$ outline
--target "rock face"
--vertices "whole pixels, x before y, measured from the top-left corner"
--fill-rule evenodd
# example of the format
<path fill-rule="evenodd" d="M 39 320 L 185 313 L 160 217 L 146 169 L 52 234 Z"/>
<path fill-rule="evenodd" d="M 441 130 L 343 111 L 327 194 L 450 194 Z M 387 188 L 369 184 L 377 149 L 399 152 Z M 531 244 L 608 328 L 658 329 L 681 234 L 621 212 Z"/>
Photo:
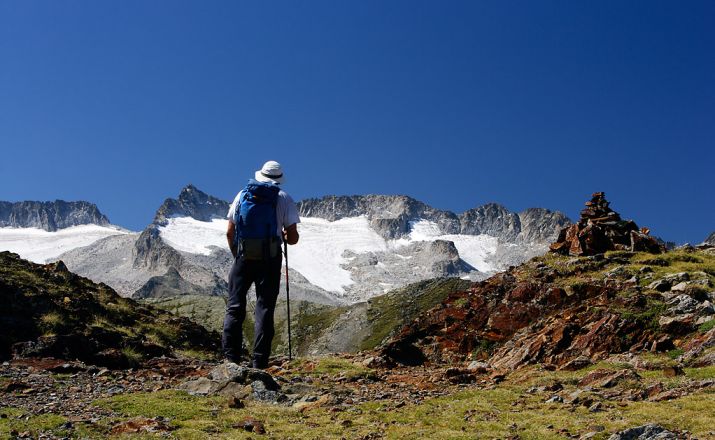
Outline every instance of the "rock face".
<path fill-rule="evenodd" d="M 52 202 L 26 201 L 13 203 L 9 202 L 0 202 L 0 227 L 37 228 L 52 231 L 78 225 L 93 224 L 104 226 L 109 225 L 109 219 L 99 211 L 96 205 L 83 201 L 68 202 L 60 200 Z"/>
<path fill-rule="evenodd" d="M 560 230 L 566 226 L 570 225 L 571 221 L 563 213 L 542 208 L 530 208 L 519 213 L 520 227 L 519 239 L 524 242 L 551 242 L 556 239 Z"/>
<path fill-rule="evenodd" d="M 230 203 L 209 195 L 199 190 L 194 186 L 190 184 L 182 189 L 177 199 L 168 198 L 157 211 L 153 223 L 159 225 L 163 225 L 169 217 L 191 217 L 197 220 L 204 221 L 210 221 L 213 219 L 224 219 L 230 207 Z"/>
<path fill-rule="evenodd" d="M 165 243 L 160 234 L 160 226 L 165 225 L 170 217 L 189 217 L 206 222 L 216 219 L 224 219 L 229 208 L 229 203 L 204 193 L 191 184 L 182 189 L 178 197 L 166 199 L 156 213 L 153 222 L 139 236 L 135 242 L 132 252 L 132 271 L 147 272 L 155 276 L 131 294 L 138 298 L 165 297 L 171 292 L 178 294 L 189 294 L 204 293 L 220 295 L 227 293 L 225 274 L 230 266 L 230 257 L 227 250 L 210 262 L 200 256 L 195 257 L 181 252 Z"/>
<path fill-rule="evenodd" d="M 225 280 L 217 278 L 215 288 L 199 286 L 189 282 L 183 279 L 176 268 L 170 267 L 164 275 L 152 277 L 139 289 L 134 293 L 133 298 L 139 299 L 150 298 L 165 298 L 186 295 L 219 295 L 228 288 Z"/>
<path fill-rule="evenodd" d="M 500 205 L 492 203 L 466 211 L 459 216 L 460 220 L 460 232 L 464 234 L 474 235 L 485 234 L 502 238 L 508 241 L 515 241 L 521 231 L 521 224 L 519 216 Z"/>
<path fill-rule="evenodd" d="M 517 214 L 498 204 L 492 203 L 475 208 L 458 215 L 452 212 L 439 210 L 406 196 L 367 195 L 365 196 L 329 196 L 304 200 L 298 203 L 300 215 L 307 217 L 317 217 L 333 221 L 348 217 L 366 216 L 375 230 L 386 239 L 394 239 L 403 237 L 410 233 L 410 222 L 425 220 L 434 222 L 444 234 L 457 234 L 474 235 L 487 234 L 509 242 L 526 241 L 551 241 L 556 238 L 557 231 L 564 226 L 570 224 L 570 220 L 562 213 L 539 208 L 532 208 Z"/>
<path fill-rule="evenodd" d="M 71 360 L 77 359 L 91 364 L 122 368 L 159 356 L 172 356 L 174 348 L 198 350 L 212 354 L 218 351 L 219 337 L 187 319 L 122 298 L 105 284 L 96 284 L 69 271 L 61 261 L 47 265 L 34 264 L 8 252 L 0 252 L 0 302 L 6 305 L 0 309 L 0 360 L 16 357 L 52 357 Z"/>
<path fill-rule="evenodd" d="M 317 217 L 332 221 L 351 217 L 366 216 L 370 221 L 372 227 L 382 236 L 387 239 L 399 238 L 409 233 L 409 221 L 423 219 L 434 221 L 446 233 L 459 233 L 460 223 L 456 215 L 446 211 L 440 211 L 409 197 L 405 196 L 365 195 L 367 196 L 328 196 L 317 199 L 307 199 L 298 203 L 299 214 L 303 217 Z"/>
<path fill-rule="evenodd" d="M 611 250 L 645 251 L 655 253 L 661 253 L 665 248 L 654 238 L 649 236 L 649 228 L 640 228 L 631 220 L 622 220 L 619 214 L 610 208 L 603 192 L 597 192 L 592 195 L 592 199 L 586 203 L 586 208 L 582 210 L 579 222 L 561 230 L 557 241 L 550 246 L 551 251 L 565 255 L 584 256 L 599 254 Z"/>
<path fill-rule="evenodd" d="M 715 232 L 713 232 L 705 239 L 703 243 L 707 245 L 714 246 L 715 246 Z"/>

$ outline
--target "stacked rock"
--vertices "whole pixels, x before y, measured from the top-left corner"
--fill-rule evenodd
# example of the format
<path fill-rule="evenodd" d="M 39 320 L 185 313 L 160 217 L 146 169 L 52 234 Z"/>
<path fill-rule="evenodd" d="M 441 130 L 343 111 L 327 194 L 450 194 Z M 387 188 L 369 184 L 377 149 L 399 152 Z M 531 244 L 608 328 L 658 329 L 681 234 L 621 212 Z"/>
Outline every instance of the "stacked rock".
<path fill-rule="evenodd" d="M 650 236 L 648 228 L 639 229 L 635 222 L 631 220 L 622 220 L 619 214 L 611 209 L 603 191 L 592 194 L 592 199 L 585 204 L 586 208 L 581 211 L 580 220 L 575 224 L 563 229 L 560 233 L 557 241 L 550 246 L 551 251 L 565 255 L 584 256 L 599 254 L 611 250 L 644 251 L 654 253 L 661 253 L 665 249 L 657 240 Z"/>

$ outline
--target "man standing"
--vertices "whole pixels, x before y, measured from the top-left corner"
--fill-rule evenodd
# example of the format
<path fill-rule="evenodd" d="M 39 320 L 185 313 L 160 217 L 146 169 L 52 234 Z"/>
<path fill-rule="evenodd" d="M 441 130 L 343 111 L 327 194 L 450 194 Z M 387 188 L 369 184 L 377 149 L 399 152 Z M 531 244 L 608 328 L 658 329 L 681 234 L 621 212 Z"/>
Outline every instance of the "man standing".
<path fill-rule="evenodd" d="M 292 198 L 278 186 L 285 181 L 281 165 L 274 161 L 268 161 L 238 194 L 231 205 L 227 217 L 229 221 L 226 235 L 234 260 L 229 277 L 229 295 L 224 323 L 222 343 L 225 358 L 232 362 L 240 363 L 243 337 L 242 328 L 246 313 L 247 293 L 251 284 L 255 284 L 256 295 L 255 314 L 255 334 L 252 364 L 254 368 L 267 368 L 274 333 L 274 311 L 279 291 L 282 261 L 281 244 L 283 240 L 292 245 L 297 244 L 299 237 L 296 224 L 300 222 L 297 208 Z"/>

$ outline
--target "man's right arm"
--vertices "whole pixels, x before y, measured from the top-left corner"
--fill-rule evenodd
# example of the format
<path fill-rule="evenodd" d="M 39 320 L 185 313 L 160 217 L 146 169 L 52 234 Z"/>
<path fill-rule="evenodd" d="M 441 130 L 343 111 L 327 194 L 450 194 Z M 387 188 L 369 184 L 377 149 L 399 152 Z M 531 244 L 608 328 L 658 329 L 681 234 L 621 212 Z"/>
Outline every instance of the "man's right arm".
<path fill-rule="evenodd" d="M 235 223 L 231 220 L 229 220 L 226 235 L 229 247 L 234 258 L 236 258 L 237 254 L 237 247 L 235 241 Z"/>
<path fill-rule="evenodd" d="M 283 233 L 284 239 L 289 245 L 294 245 L 298 243 L 299 237 L 296 224 L 293 224 L 284 229 Z"/>

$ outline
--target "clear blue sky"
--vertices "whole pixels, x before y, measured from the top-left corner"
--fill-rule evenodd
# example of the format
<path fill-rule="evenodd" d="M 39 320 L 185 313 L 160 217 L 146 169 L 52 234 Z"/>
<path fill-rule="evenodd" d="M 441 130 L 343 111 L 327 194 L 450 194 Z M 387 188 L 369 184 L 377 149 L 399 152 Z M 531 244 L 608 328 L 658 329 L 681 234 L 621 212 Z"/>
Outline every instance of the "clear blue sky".
<path fill-rule="evenodd" d="M 161 202 L 189 184 L 228 200 L 266 159 L 284 163 L 288 191 L 297 199 L 333 194 L 406 194 L 440 208 L 459 212 L 494 200 L 515 211 L 536 205 L 565 212 L 574 219 L 592 192 L 605 190 L 615 209 L 668 240 L 698 242 L 715 229 L 714 185 L 715 147 L 715 1 L 555 1 L 296 1 L 278 2 L 198 1 L 0 1 L 0 200 L 87 200 L 97 203 L 113 222 L 137 230 L 148 224 Z"/>

